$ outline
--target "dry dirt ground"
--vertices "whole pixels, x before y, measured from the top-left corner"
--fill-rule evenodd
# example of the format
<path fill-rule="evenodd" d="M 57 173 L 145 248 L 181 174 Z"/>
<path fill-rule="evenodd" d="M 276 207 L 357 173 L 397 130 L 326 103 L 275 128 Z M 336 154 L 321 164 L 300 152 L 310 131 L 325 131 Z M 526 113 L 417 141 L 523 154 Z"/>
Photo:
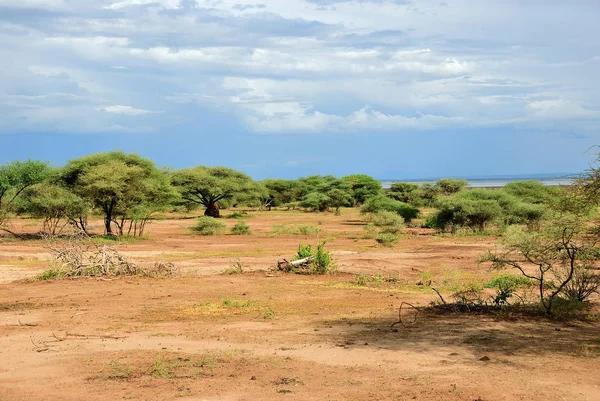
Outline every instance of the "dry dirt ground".
<path fill-rule="evenodd" d="M 178 277 L 165 279 L 123 278 L 112 280 L 86 279 L 43 282 L 25 281 L 45 269 L 51 256 L 40 240 L 18 240 L 4 237 L 0 242 L 0 401 L 27 400 L 492 400 L 600 400 L 600 323 L 596 320 L 571 322 L 458 314 L 413 313 L 412 308 L 405 308 L 404 324 L 389 327 L 398 320 L 398 310 L 403 301 L 422 307 L 438 297 L 422 283 L 431 280 L 444 288 L 447 297 L 452 287 L 468 281 L 484 282 L 496 274 L 475 261 L 495 243 L 495 238 L 436 236 L 423 230 L 410 230 L 394 248 L 376 248 L 374 240 L 363 238 L 364 224 L 357 212 L 348 210 L 340 216 L 294 212 L 255 212 L 246 221 L 254 233 L 249 236 L 222 235 L 204 238 L 190 233 L 194 218 L 153 221 L 147 228 L 150 238 L 118 245 L 119 251 L 143 265 L 160 260 L 173 262 L 181 269 Z M 325 238 L 339 268 L 339 274 L 320 276 L 300 275 L 270 271 L 278 259 L 291 258 L 300 243 L 314 244 Z M 277 235 L 272 226 L 278 224 L 310 224 L 323 230 L 313 235 Z M 13 231 L 35 233 L 42 225 L 37 220 L 13 221 Z M 243 266 L 244 274 L 227 275 L 222 272 L 238 261 Z M 366 286 L 356 285 L 360 274 L 362 278 L 380 276 Z M 99 220 L 91 230 L 101 232 Z M 223 219 L 230 227 L 238 220 Z"/>

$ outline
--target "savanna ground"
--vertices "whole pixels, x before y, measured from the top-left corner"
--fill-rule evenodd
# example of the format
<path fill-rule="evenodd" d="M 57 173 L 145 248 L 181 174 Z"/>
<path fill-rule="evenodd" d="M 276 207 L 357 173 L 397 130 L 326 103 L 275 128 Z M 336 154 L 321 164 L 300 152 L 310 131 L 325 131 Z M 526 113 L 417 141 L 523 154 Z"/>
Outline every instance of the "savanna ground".
<path fill-rule="evenodd" d="M 296 212 L 255 212 L 245 220 L 254 233 L 249 236 L 195 236 L 189 230 L 196 219 L 174 218 L 150 222 L 147 230 L 151 238 L 118 244 L 119 251 L 135 261 L 150 264 L 158 260 L 174 262 L 181 272 L 176 278 L 147 278 L 89 279 L 35 282 L 25 281 L 47 268 L 50 256 L 41 240 L 20 240 L 4 237 L 0 242 L 0 400 L 275 400 L 600 400 L 600 323 L 596 320 L 552 320 L 544 318 L 422 312 L 415 315 L 412 308 L 405 308 L 404 324 L 394 325 L 402 301 L 422 307 L 439 298 L 426 284 L 433 280 L 447 297 L 455 287 L 470 281 L 482 283 L 499 274 L 476 262 L 483 253 L 494 246 L 496 238 L 480 236 L 439 236 L 421 229 L 409 229 L 394 248 L 376 248 L 374 239 L 364 239 L 364 222 L 355 210 L 345 210 L 342 216 Z M 270 270 L 278 260 L 291 258 L 301 242 L 315 245 L 324 238 L 338 266 L 338 274 L 321 276 L 282 273 Z M 275 234 L 272 227 L 278 224 L 310 224 L 323 230 L 319 234 L 303 235 Z M 40 230 L 40 220 L 14 220 L 13 231 L 34 233 Z M 240 262 L 244 274 L 227 275 L 223 271 Z M 102 232 L 102 221 L 96 221 L 90 231 Z M 230 227 L 240 220 L 221 219 Z M 356 284 L 362 278 L 366 285 Z"/>

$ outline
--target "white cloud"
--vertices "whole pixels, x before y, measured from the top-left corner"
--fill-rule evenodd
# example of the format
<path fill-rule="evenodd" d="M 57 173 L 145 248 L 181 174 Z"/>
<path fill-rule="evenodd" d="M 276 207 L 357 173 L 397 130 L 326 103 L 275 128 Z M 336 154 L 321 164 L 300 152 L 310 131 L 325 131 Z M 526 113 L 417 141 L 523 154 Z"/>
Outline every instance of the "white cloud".
<path fill-rule="evenodd" d="M 96 110 L 108 113 L 123 115 L 132 116 L 137 116 L 155 113 L 155 112 L 147 110 L 135 108 L 130 106 L 115 105 L 113 106 L 108 106 L 97 108 Z"/>
<path fill-rule="evenodd" d="M 191 102 L 208 115 L 216 108 L 244 122 L 250 130 L 261 132 L 304 132 L 389 131 L 442 129 L 449 126 L 480 127 L 512 124 L 546 126 L 573 123 L 592 131 L 600 120 L 600 82 L 596 79 L 599 48 L 595 38 L 600 32 L 596 23 L 594 2 L 586 0 L 567 6 L 561 2 L 480 1 L 452 0 L 443 8 L 438 0 L 425 0 L 406 5 L 391 0 L 336 2 L 335 7 L 321 7 L 317 1 L 295 0 L 100 0 L 93 2 L 74 0 L 0 0 L 0 7 L 10 7 L 10 22 L 0 23 L 0 59 L 15 61 L 5 64 L 0 84 L 0 113 L 14 116 L 15 129 L 49 121 L 62 128 L 84 126 L 136 128 L 138 120 L 122 116 L 149 116 L 162 109 L 158 124 L 195 118 Z M 79 115 L 66 112 L 77 101 L 88 107 Z M 124 102 L 145 105 L 146 109 L 119 105 Z M 561 26 L 553 23 L 560 16 Z"/>

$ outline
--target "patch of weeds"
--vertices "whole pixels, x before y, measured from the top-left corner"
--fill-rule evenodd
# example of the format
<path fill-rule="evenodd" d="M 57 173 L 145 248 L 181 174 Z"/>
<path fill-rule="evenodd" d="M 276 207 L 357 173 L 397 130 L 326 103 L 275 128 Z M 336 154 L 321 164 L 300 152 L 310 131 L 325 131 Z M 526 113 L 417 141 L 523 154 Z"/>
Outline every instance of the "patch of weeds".
<path fill-rule="evenodd" d="M 309 224 L 290 225 L 282 224 L 277 224 L 272 226 L 272 235 L 314 235 L 320 233 L 322 229 Z"/>
<path fill-rule="evenodd" d="M 171 370 L 171 366 L 168 366 L 162 356 L 157 356 L 153 365 L 150 370 L 150 374 L 154 377 L 163 378 L 170 378 L 174 376 L 174 372 Z"/>
<path fill-rule="evenodd" d="M 492 288 L 513 287 L 517 287 L 523 285 L 532 285 L 532 280 L 526 277 L 522 276 L 511 275 L 505 274 L 497 276 L 488 282 L 484 284 L 484 288 Z"/>
<path fill-rule="evenodd" d="M 236 211 L 234 212 L 228 216 L 227 217 L 227 218 L 234 219 L 239 219 L 249 217 L 249 214 L 245 211 Z"/>
<path fill-rule="evenodd" d="M 240 260 L 235 261 L 237 262 L 232 263 L 230 267 L 225 269 L 222 274 L 229 275 L 235 275 L 242 274 L 244 273 L 243 268 L 243 266 Z"/>
<path fill-rule="evenodd" d="M 326 243 L 325 241 L 317 246 L 317 250 L 314 255 L 314 259 L 312 263 L 312 271 L 317 274 L 325 274 L 334 272 L 338 267 L 333 263 L 330 252 L 323 250 Z"/>
<path fill-rule="evenodd" d="M 267 320 L 275 317 L 275 311 L 269 307 L 264 313 L 263 315 L 263 319 Z"/>
<path fill-rule="evenodd" d="M 295 259 L 302 259 L 307 258 L 313 256 L 312 247 L 313 246 L 309 245 L 300 244 Z"/>
<path fill-rule="evenodd" d="M 222 303 L 224 307 L 229 308 L 235 308 L 239 309 L 246 308 L 250 308 L 253 304 L 254 302 L 250 300 L 244 301 L 236 300 L 229 298 L 225 298 Z"/>
<path fill-rule="evenodd" d="M 398 243 L 399 241 L 399 237 L 395 234 L 388 232 L 380 232 L 375 239 L 378 244 L 385 247 L 392 247 Z"/>
<path fill-rule="evenodd" d="M 111 360 L 109 364 L 111 369 L 111 373 L 108 379 L 117 380 L 126 380 L 132 378 L 135 374 L 134 370 L 129 366 L 116 360 Z"/>
<path fill-rule="evenodd" d="M 0 303 L 0 312 L 3 311 L 14 311 L 19 310 L 36 309 L 42 306 L 38 303 L 22 302 L 15 302 L 13 303 Z"/>
<path fill-rule="evenodd" d="M 244 222 L 243 221 L 236 223 L 231 229 L 231 234 L 236 235 L 251 235 L 251 231 L 250 227 Z"/>

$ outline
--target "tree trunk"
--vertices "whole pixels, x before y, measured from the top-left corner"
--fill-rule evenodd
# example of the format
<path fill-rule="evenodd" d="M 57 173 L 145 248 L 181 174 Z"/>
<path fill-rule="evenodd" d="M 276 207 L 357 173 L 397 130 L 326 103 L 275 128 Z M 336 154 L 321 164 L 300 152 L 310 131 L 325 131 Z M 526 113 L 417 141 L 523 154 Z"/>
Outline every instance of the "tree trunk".
<path fill-rule="evenodd" d="M 110 217 L 106 216 L 104 221 L 105 225 L 106 236 L 107 235 L 112 235 L 112 229 L 111 225 L 112 221 L 111 221 Z"/>
<path fill-rule="evenodd" d="M 211 216 L 209 217 L 219 218 L 220 216 L 220 209 L 217 203 L 216 202 L 212 202 L 207 208 L 204 213 L 205 216 Z"/>

